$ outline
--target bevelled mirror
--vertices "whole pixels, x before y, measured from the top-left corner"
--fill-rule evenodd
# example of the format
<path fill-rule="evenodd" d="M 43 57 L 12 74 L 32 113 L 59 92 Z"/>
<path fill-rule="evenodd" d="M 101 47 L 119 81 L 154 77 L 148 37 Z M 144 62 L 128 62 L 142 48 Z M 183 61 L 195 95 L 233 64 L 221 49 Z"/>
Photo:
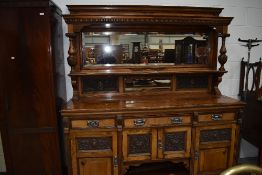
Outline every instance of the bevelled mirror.
<path fill-rule="evenodd" d="M 208 64 L 209 50 L 208 37 L 204 34 L 174 34 L 170 33 L 148 32 L 83 32 L 82 36 L 83 60 L 83 67 L 98 65 L 123 65 L 160 64 L 176 65 L 181 64 L 199 64 L 201 65 Z"/>

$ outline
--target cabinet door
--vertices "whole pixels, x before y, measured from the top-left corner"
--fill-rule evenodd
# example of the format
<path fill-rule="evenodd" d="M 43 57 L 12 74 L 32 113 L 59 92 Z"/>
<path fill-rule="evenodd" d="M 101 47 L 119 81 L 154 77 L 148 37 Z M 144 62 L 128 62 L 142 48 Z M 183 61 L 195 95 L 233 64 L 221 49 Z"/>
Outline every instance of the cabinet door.
<path fill-rule="evenodd" d="M 199 172 L 208 172 L 222 170 L 227 168 L 228 162 L 228 157 L 229 151 L 227 147 L 223 148 L 216 148 L 206 149 L 200 150 L 199 159 Z"/>
<path fill-rule="evenodd" d="M 112 174 L 111 170 L 112 164 L 111 158 L 81 158 L 78 163 L 79 169 L 79 175 L 110 175 Z"/>
<path fill-rule="evenodd" d="M 196 128 L 196 142 L 194 156 L 195 160 L 194 167 L 194 174 L 217 174 L 222 171 L 233 165 L 233 162 L 235 154 L 235 144 L 236 124 L 224 124 L 226 125 L 209 126 Z"/>
<path fill-rule="evenodd" d="M 123 133 L 123 152 L 124 160 L 127 161 L 143 160 L 147 160 L 156 159 L 157 145 L 157 130 L 155 129 L 146 129 L 140 128 L 142 129 L 136 129 L 124 130 Z"/>
<path fill-rule="evenodd" d="M 159 129 L 158 132 L 158 157 L 161 158 L 171 158 L 184 157 L 188 157 L 190 156 L 191 136 L 191 128 L 189 127 L 175 127 L 173 128 L 169 128 Z"/>
<path fill-rule="evenodd" d="M 71 161 L 71 170 L 73 175 L 79 175 L 79 173 L 82 175 L 87 175 L 91 174 L 100 175 L 118 175 L 117 146 L 117 135 L 115 131 L 110 132 L 108 131 L 96 131 L 82 132 L 74 132 L 70 133 L 70 137 L 71 143 L 70 142 L 71 149 L 70 153 Z"/>

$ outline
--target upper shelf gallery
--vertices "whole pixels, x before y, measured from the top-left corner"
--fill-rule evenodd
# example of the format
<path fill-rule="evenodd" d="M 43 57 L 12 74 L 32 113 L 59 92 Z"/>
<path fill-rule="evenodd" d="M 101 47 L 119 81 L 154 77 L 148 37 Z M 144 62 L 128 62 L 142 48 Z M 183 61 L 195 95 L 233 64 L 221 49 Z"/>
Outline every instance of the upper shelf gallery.
<path fill-rule="evenodd" d="M 128 6 L 78 5 L 68 5 L 70 14 L 64 15 L 65 20 L 68 25 L 68 36 L 70 40 L 69 63 L 72 67 L 76 67 L 76 70 L 83 69 L 93 66 L 100 67 L 105 65 L 113 67 L 126 66 L 138 66 L 148 64 L 148 66 L 157 65 L 165 65 L 169 66 L 184 65 L 198 65 L 201 67 L 208 67 L 215 68 L 216 64 L 217 54 L 214 50 L 217 50 L 217 38 L 220 37 L 224 38 L 228 36 L 227 27 L 230 23 L 233 17 L 220 17 L 219 15 L 223 9 L 219 8 L 191 7 L 155 6 Z M 82 50 L 74 50 L 79 45 Z M 80 62 L 77 61 L 76 57 L 81 57 Z"/>

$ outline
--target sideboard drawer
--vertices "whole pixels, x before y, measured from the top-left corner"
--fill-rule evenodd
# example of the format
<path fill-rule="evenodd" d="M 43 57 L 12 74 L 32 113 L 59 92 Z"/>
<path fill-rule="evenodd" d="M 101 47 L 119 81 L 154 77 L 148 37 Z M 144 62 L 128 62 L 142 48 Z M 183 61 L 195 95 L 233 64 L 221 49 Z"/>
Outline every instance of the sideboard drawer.
<path fill-rule="evenodd" d="M 191 123 L 191 116 L 174 116 L 172 117 L 162 117 L 150 118 L 146 118 L 140 117 L 142 118 L 125 119 L 124 122 L 124 127 L 127 128 L 145 127 L 163 126 L 170 126 L 174 125 L 187 124 Z"/>
<path fill-rule="evenodd" d="M 91 129 L 98 128 L 114 128 L 115 126 L 115 120 L 113 119 L 92 119 L 88 120 L 88 119 L 86 120 L 73 120 L 71 121 L 71 125 L 73 129 L 84 129 L 93 128 Z"/>
<path fill-rule="evenodd" d="M 235 118 L 235 113 L 215 113 L 211 114 L 200 114 L 198 117 L 198 121 L 201 122 L 209 122 L 224 121 L 233 121 Z"/>

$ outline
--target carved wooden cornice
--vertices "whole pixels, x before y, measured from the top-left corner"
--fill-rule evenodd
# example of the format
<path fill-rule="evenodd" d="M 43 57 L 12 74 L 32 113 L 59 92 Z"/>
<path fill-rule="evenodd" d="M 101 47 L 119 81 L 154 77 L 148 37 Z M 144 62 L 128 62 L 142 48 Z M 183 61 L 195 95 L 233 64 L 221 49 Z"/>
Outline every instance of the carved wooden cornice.
<path fill-rule="evenodd" d="M 165 24 L 188 25 L 226 26 L 230 24 L 232 17 L 221 17 L 218 15 L 222 12 L 222 8 L 196 7 L 187 7 L 165 6 L 129 6 L 99 5 L 69 5 L 68 7 L 70 14 L 64 16 L 65 22 L 68 24 L 77 24 L 81 25 L 85 23 L 88 24 L 106 23 L 119 24 L 123 23 L 136 24 Z"/>
<path fill-rule="evenodd" d="M 87 23 L 91 24 L 106 23 L 115 23 L 119 24 L 123 23 L 127 23 L 132 24 L 130 23 L 141 24 L 167 24 L 188 25 L 216 25 L 214 26 L 221 25 L 229 25 L 231 21 L 233 18 L 229 17 L 225 17 L 213 18 L 209 19 L 209 18 L 202 19 L 189 17 L 174 17 L 170 18 L 166 17 L 160 18 L 146 18 L 138 17 L 140 18 L 135 17 L 131 18 L 121 17 L 115 17 L 111 16 L 107 17 L 94 17 L 78 16 L 64 15 L 65 22 L 68 24 L 80 24 Z"/>
<path fill-rule="evenodd" d="M 160 6 L 140 5 L 67 5 L 68 9 L 70 12 L 70 14 L 81 14 L 93 16 L 93 15 L 97 15 L 104 16 L 107 14 L 114 16 L 114 15 L 133 16 L 137 15 L 139 16 L 143 16 L 147 15 L 152 16 L 191 16 L 204 16 L 209 16 L 210 17 L 219 16 L 223 9 L 223 8 L 200 7 L 178 6 Z"/>

